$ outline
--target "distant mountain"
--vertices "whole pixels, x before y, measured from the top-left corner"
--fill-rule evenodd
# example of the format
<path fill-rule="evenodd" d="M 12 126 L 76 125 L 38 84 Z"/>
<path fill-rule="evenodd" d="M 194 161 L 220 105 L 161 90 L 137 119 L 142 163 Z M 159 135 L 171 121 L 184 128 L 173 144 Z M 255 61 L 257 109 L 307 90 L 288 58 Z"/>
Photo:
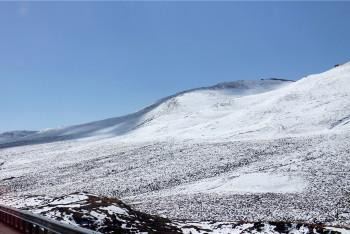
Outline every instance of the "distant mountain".
<path fill-rule="evenodd" d="M 12 131 L 0 133 L 0 143 L 2 142 L 6 142 L 10 141 L 19 140 L 20 138 L 35 134 L 38 131 L 30 131 L 22 130 L 18 130 L 16 131 Z"/>

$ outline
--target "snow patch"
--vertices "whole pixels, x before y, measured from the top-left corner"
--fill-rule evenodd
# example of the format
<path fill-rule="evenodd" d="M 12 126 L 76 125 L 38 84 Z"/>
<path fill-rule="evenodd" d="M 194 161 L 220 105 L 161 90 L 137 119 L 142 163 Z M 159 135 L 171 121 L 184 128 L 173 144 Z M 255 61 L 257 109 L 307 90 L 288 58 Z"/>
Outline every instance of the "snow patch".
<path fill-rule="evenodd" d="M 109 214 L 115 214 L 124 215 L 128 215 L 128 212 L 126 210 L 116 206 L 112 205 L 111 206 L 99 208 L 102 210 L 104 210 L 108 211 Z"/>
<path fill-rule="evenodd" d="M 80 201 L 85 200 L 88 198 L 86 195 L 74 194 L 75 195 L 71 195 L 61 198 L 63 199 L 59 199 L 55 200 L 49 204 L 55 205 L 60 204 L 60 205 L 73 203 L 76 202 Z"/>
<path fill-rule="evenodd" d="M 301 178 L 296 176 L 286 175 L 273 174 L 269 173 L 249 173 L 251 174 L 234 175 L 216 178 L 193 183 L 179 189 L 182 193 L 195 193 L 199 192 L 206 193 L 213 193 L 211 192 L 220 193 L 295 193 L 302 192 L 306 186 L 307 183 Z"/>

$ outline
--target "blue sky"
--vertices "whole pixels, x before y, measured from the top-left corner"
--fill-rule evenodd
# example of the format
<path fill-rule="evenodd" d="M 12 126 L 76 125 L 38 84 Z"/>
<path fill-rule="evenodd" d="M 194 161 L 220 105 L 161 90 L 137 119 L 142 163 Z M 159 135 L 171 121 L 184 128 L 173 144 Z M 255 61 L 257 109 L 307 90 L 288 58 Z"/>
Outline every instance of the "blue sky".
<path fill-rule="evenodd" d="M 214 84 L 224 81 L 278 77 L 296 79 L 308 74 L 323 71 L 338 63 L 350 61 L 350 2 L 265 2 L 130 2 L 0 2 L 0 132 L 17 129 L 40 129 L 80 123 L 122 115 L 139 109 L 163 97 L 186 89 Z"/>

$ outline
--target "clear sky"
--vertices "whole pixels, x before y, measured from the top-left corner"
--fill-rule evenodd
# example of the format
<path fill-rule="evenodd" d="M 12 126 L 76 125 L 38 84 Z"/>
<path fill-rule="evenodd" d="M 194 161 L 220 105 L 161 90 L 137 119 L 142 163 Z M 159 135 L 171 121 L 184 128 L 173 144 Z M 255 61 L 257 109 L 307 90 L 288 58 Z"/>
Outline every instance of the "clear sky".
<path fill-rule="evenodd" d="M 305 75 L 326 70 L 335 64 L 350 61 L 350 2 L 283 2 L 247 2 L 103 2 L 60 2 L 0 2 L 0 132 L 18 129 L 40 129 L 82 123 L 130 113 L 163 97 L 186 89 L 214 84 L 225 81 L 274 77 L 297 79 Z"/>

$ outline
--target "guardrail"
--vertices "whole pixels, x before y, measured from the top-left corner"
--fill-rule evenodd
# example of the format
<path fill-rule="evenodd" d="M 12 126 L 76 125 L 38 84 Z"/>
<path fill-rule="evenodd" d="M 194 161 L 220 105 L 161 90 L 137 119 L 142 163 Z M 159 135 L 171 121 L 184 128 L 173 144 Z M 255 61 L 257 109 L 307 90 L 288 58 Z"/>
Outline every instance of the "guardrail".
<path fill-rule="evenodd" d="M 1 222 L 17 230 L 22 233 L 29 234 L 97 234 L 100 232 L 97 232 L 82 228 L 71 225 L 65 224 L 42 216 L 18 209 L 0 205 L 0 222 Z"/>

